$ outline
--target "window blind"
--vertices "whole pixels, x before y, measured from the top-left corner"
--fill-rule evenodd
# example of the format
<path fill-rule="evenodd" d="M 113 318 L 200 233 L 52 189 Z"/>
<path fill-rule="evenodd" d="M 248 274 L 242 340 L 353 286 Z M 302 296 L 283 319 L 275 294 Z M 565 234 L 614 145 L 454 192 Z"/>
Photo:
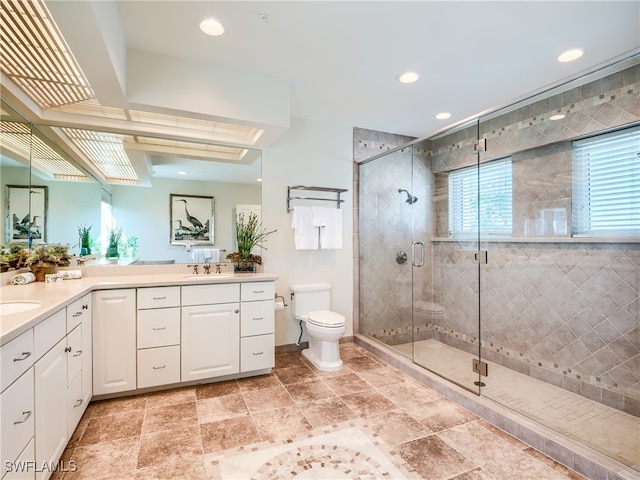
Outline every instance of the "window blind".
<path fill-rule="evenodd" d="M 572 219 L 573 234 L 587 236 L 610 235 L 640 235 L 640 127 L 628 129 L 574 142 L 573 146 Z"/>
<path fill-rule="evenodd" d="M 511 158 L 507 158 L 480 165 L 479 170 L 475 167 L 463 169 L 449 173 L 449 228 L 451 236 L 468 236 L 477 235 L 479 229 L 481 235 L 512 235 L 512 165 Z"/>

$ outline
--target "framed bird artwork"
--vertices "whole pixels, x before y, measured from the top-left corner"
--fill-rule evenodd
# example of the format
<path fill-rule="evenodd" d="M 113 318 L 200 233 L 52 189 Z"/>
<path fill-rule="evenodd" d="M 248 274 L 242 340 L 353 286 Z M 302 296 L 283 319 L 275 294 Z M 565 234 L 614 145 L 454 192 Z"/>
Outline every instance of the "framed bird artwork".
<path fill-rule="evenodd" d="M 213 245 L 214 241 L 214 196 L 207 196 L 170 194 L 170 243 L 173 245 Z"/>
<path fill-rule="evenodd" d="M 33 186 L 7 185 L 5 239 L 7 243 L 22 243 L 33 245 L 47 242 L 47 230 L 48 186 Z"/>

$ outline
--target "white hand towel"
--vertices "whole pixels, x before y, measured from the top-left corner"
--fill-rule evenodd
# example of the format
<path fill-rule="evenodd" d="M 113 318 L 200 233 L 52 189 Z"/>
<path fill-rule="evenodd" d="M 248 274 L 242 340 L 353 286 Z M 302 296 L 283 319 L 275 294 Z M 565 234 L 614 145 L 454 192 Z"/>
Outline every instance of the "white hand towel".
<path fill-rule="evenodd" d="M 294 207 L 292 217 L 291 227 L 295 230 L 294 236 L 296 249 L 301 250 L 313 250 L 318 249 L 318 234 L 319 236 L 318 228 L 314 226 L 314 222 L 313 211 L 311 207 Z"/>
<path fill-rule="evenodd" d="M 343 249 L 342 238 L 342 210 L 338 209 L 326 209 L 325 216 L 325 226 L 320 229 L 320 243 L 321 249 Z"/>
<path fill-rule="evenodd" d="M 317 227 L 321 227 L 325 226 L 326 222 L 326 216 L 325 211 L 327 210 L 326 207 L 318 207 L 314 206 L 313 208 L 312 206 L 312 211 L 314 222 L 314 226 Z"/>
<path fill-rule="evenodd" d="M 10 280 L 11 285 L 24 285 L 35 281 L 36 279 L 35 275 L 31 272 L 24 272 L 26 273 L 21 273 L 13 276 Z"/>
<path fill-rule="evenodd" d="M 81 279 L 82 277 L 82 271 L 80 270 L 65 270 L 60 272 L 64 280 L 75 279 Z"/>
<path fill-rule="evenodd" d="M 192 259 L 194 263 L 204 263 L 208 258 L 210 262 L 219 262 L 219 255 L 220 251 L 219 249 L 205 248 L 198 248 L 194 247 L 192 251 Z"/>

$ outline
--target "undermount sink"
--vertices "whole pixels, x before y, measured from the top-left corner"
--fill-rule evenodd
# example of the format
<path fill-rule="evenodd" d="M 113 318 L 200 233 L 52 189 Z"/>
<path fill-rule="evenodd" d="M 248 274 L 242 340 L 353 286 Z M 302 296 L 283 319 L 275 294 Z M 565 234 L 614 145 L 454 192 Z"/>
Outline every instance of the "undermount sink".
<path fill-rule="evenodd" d="M 13 302 L 4 302 L 0 303 L 0 314 L 4 315 L 18 313 L 23 312 L 40 307 L 42 304 L 38 302 L 18 301 Z"/>
<path fill-rule="evenodd" d="M 187 275 L 182 278 L 187 279 L 211 279 L 230 278 L 234 276 L 230 274 L 195 274 L 193 275 Z"/>

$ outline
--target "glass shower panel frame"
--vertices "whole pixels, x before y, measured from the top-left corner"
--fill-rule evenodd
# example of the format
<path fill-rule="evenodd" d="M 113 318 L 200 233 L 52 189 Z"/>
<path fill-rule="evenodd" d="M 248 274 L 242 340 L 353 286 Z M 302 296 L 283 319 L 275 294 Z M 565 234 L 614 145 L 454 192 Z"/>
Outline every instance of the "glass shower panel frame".
<path fill-rule="evenodd" d="M 478 232 L 472 221 L 471 230 L 455 233 L 449 224 L 449 199 L 453 192 L 449 192 L 449 173 L 458 169 L 475 169 L 473 180 L 477 189 L 478 156 L 474 151 L 474 146 L 477 142 L 477 122 L 474 121 L 442 136 L 413 145 L 413 192 L 420 199 L 413 206 L 413 241 L 422 243 L 415 249 L 424 251 L 424 266 L 418 258 L 413 267 L 413 362 L 428 370 L 476 394 L 480 395 L 481 375 L 473 370 L 479 357 L 480 321 L 479 294 Z"/>
<path fill-rule="evenodd" d="M 412 223 L 410 206 L 406 201 L 412 189 L 412 159 L 410 147 L 404 147 L 363 162 L 359 166 L 359 311 L 360 333 L 384 344 L 409 358 L 413 356 L 411 337 L 412 321 Z"/>
<path fill-rule="evenodd" d="M 637 435 L 640 410 L 633 406 L 638 395 L 639 375 L 635 367 L 640 359 L 640 346 L 637 341 L 640 328 L 640 242 L 637 236 L 599 236 L 576 235 L 572 229 L 572 210 L 582 206 L 573 196 L 579 187 L 574 184 L 574 142 L 640 125 L 640 111 L 631 93 L 640 73 L 640 57 L 625 65 L 613 66 L 480 118 L 479 137 L 486 138 L 487 150 L 480 153 L 480 164 L 510 156 L 512 169 L 512 231 L 508 238 L 481 234 L 479 249 L 487 252 L 488 262 L 480 266 L 481 359 L 488 363 L 489 374 L 481 391 L 483 396 L 638 471 L 640 466 L 640 454 L 628 439 Z M 622 111 L 624 115 L 607 115 L 609 110 Z M 630 160 L 638 159 L 634 149 Z"/>

